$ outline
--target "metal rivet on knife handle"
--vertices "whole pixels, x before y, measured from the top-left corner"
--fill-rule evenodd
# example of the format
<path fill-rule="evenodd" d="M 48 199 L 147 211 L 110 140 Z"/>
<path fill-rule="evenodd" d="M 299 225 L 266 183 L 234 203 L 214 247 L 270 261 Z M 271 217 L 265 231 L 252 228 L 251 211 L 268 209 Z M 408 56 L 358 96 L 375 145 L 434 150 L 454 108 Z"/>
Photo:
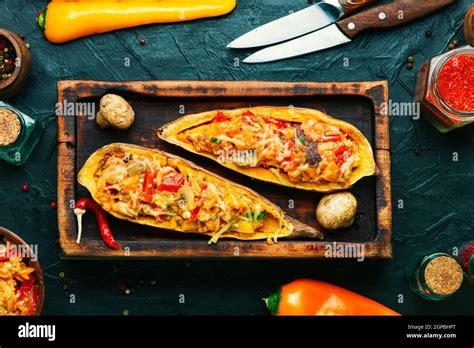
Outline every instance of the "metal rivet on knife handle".
<path fill-rule="evenodd" d="M 381 20 L 385 20 L 386 18 L 386 14 L 384 12 L 380 12 L 379 15 L 379 19 Z"/>
<path fill-rule="evenodd" d="M 449 5 L 453 4 L 456 0 L 426 0 L 422 1 L 410 0 L 398 0 L 398 1 L 372 8 L 343 19 L 336 23 L 342 31 L 351 39 L 361 32 L 368 29 L 382 29 L 395 28 L 407 24 L 438 10 Z M 383 12 L 385 15 L 385 19 L 381 20 L 378 15 Z M 349 28 L 350 23 L 355 25 L 354 29 Z M 398 15 L 403 12 L 403 16 Z"/>

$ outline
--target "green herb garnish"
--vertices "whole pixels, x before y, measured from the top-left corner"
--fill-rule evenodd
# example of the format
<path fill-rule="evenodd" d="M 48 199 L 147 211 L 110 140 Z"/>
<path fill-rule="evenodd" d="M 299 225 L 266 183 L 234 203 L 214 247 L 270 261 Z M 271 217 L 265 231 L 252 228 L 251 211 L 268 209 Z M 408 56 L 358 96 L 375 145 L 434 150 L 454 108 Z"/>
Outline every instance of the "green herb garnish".
<path fill-rule="evenodd" d="M 214 137 L 211 137 L 210 140 L 212 143 L 219 144 L 223 141 L 222 140 Z"/>
<path fill-rule="evenodd" d="M 298 137 L 299 142 L 303 145 L 305 145 L 306 140 L 305 137 L 301 136 Z"/>
<path fill-rule="evenodd" d="M 266 217 L 267 213 L 268 212 L 264 210 L 264 211 L 259 214 L 256 218 L 256 219 L 254 220 L 259 221 Z"/>

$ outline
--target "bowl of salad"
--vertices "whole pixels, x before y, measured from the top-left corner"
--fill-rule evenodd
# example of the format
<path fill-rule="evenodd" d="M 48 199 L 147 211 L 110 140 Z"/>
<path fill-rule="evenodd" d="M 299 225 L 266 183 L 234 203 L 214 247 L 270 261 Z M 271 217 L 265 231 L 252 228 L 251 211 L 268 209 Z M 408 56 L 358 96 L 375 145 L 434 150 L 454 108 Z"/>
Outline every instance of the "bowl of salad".
<path fill-rule="evenodd" d="M 44 296 L 45 292 L 44 287 L 43 274 L 39 263 L 37 259 L 37 249 L 34 245 L 29 245 L 20 237 L 6 228 L 0 227 L 0 316 L 36 316 L 40 315 L 44 301 Z"/>

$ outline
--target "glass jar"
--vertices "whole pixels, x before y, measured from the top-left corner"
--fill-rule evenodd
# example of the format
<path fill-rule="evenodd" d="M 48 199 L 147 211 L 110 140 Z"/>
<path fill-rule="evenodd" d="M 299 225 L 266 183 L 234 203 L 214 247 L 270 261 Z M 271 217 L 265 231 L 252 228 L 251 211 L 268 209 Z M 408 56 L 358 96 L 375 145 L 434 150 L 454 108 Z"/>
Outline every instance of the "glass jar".
<path fill-rule="evenodd" d="M 451 297 L 458 291 L 463 278 L 462 269 L 457 260 L 453 256 L 446 253 L 438 252 L 424 257 L 420 260 L 419 258 L 413 258 L 410 263 L 406 271 L 407 276 L 411 290 L 415 293 L 426 299 L 434 301 L 439 301 Z M 431 289 L 427 282 L 425 274 L 428 265 L 434 260 L 441 257 L 446 257 L 454 261 L 457 265 L 457 271 L 459 274 L 460 282 L 459 287 L 449 294 L 443 294 L 437 293 Z"/>
<path fill-rule="evenodd" d="M 462 246 L 459 252 L 459 261 L 460 263 L 463 267 L 465 274 L 465 275 L 469 282 L 474 283 L 474 241 L 472 241 Z"/>
<path fill-rule="evenodd" d="M 434 57 L 422 66 L 419 74 L 418 79 L 415 97 L 415 101 L 420 103 L 422 115 L 441 132 L 445 133 L 474 122 L 474 110 L 458 110 L 448 103 L 443 97 L 438 83 L 440 75 L 446 63 L 450 62 L 454 58 L 466 55 L 474 57 L 474 48 L 470 46 L 464 46 L 459 48 Z"/>
<path fill-rule="evenodd" d="M 0 158 L 1 158 L 10 163 L 18 166 L 23 165 L 27 160 L 43 134 L 44 128 L 43 124 L 36 121 L 7 103 L 0 101 L 0 110 L 6 110 L 14 114 L 18 118 L 20 126 L 19 135 L 13 143 L 4 146 L 0 146 Z"/>

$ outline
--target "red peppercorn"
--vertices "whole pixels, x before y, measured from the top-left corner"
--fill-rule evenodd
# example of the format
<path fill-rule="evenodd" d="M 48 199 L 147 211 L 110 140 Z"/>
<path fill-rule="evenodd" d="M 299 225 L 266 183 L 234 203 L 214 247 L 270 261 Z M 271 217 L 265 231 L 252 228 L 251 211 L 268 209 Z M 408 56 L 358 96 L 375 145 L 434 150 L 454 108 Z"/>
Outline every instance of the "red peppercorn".
<path fill-rule="evenodd" d="M 57 204 L 54 200 L 52 203 L 51 201 L 50 207 L 51 205 L 51 209 L 56 209 L 57 208 Z"/>
<path fill-rule="evenodd" d="M 29 186 L 27 184 L 23 184 L 25 185 L 22 185 L 21 189 L 23 192 L 27 192 L 29 190 Z"/>
<path fill-rule="evenodd" d="M 140 40 L 140 45 L 143 46 L 146 44 L 145 40 L 143 39 Z"/>

